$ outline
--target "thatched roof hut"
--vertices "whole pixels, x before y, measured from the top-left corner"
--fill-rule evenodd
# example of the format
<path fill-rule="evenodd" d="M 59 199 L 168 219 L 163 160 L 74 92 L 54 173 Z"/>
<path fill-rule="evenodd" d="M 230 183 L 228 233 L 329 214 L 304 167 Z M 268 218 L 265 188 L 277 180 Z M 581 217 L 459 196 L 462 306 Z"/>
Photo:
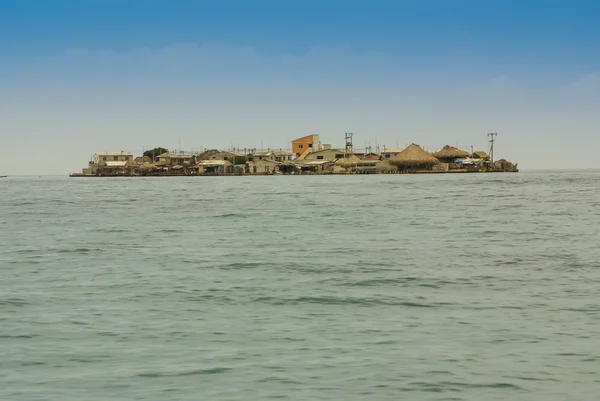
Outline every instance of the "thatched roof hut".
<path fill-rule="evenodd" d="M 372 152 L 367 154 L 363 157 L 363 160 L 380 160 L 380 156 L 377 154 Z"/>
<path fill-rule="evenodd" d="M 489 155 L 484 151 L 477 151 L 473 152 L 473 158 L 488 159 L 489 157 Z"/>
<path fill-rule="evenodd" d="M 440 150 L 432 154 L 435 157 L 439 160 L 455 160 L 461 158 L 465 158 L 469 156 L 469 153 L 452 146 L 446 145 Z"/>
<path fill-rule="evenodd" d="M 355 155 L 353 154 L 343 159 L 339 159 L 337 163 L 338 164 L 343 168 L 346 169 L 353 168 L 351 167 L 356 167 L 357 163 L 361 160 Z"/>
<path fill-rule="evenodd" d="M 415 144 L 412 144 L 389 160 L 391 164 L 396 166 L 400 169 L 417 169 L 422 168 L 426 169 L 438 164 L 439 164 L 439 160 Z"/>

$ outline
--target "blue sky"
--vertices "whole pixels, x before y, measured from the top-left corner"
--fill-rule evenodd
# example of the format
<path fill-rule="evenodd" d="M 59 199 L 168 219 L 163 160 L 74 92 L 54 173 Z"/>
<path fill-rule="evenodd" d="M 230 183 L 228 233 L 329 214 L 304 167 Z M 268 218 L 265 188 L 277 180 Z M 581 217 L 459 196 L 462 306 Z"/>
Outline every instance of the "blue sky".
<path fill-rule="evenodd" d="M 497 155 L 519 162 L 524 169 L 553 168 L 553 159 L 577 154 L 569 164 L 576 168 L 600 168 L 597 156 L 600 98 L 600 5 L 594 1 L 525 0 L 299 1 L 145 1 L 117 0 L 58 1 L 0 0 L 0 142 L 5 151 L 0 163 L 0 174 L 61 174 L 80 169 L 94 151 L 129 150 L 137 153 L 154 146 L 191 149 L 237 146 L 286 148 L 292 138 L 318 132 L 324 141 L 341 146 L 344 132 L 354 131 L 357 145 L 404 146 L 416 141 L 431 151 L 448 144 L 485 149 L 487 131 L 498 131 Z M 41 171 L 35 165 L 21 166 L 23 152 L 42 158 L 50 151 L 59 155 Z"/>

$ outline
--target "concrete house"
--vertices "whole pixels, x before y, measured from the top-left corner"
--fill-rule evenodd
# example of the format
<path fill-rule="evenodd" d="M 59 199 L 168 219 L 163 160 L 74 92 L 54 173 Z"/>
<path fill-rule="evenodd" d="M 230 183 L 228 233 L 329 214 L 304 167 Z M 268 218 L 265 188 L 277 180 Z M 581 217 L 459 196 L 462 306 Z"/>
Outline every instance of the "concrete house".
<path fill-rule="evenodd" d="M 223 151 L 215 149 L 211 149 L 213 150 L 208 150 L 202 153 L 198 154 L 196 158 L 198 161 L 209 160 L 226 160 L 233 159 L 237 157 L 241 159 L 244 155 L 238 153 L 227 151 Z"/>
<path fill-rule="evenodd" d="M 198 163 L 198 174 L 215 175 L 220 175 L 231 174 L 233 170 L 233 164 L 226 160 L 203 160 Z"/>
<path fill-rule="evenodd" d="M 111 152 L 95 153 L 93 157 L 93 164 L 99 167 L 124 167 L 129 162 L 133 161 L 133 154 L 129 152 L 124 152 Z"/>
<path fill-rule="evenodd" d="M 389 159 L 395 156 L 404 150 L 403 148 L 385 148 L 384 146 L 383 151 L 381 151 L 381 155 L 382 159 Z"/>
<path fill-rule="evenodd" d="M 303 160 L 307 161 L 316 160 L 334 161 L 336 160 L 345 158 L 345 151 L 338 149 L 325 149 L 327 150 L 322 150 L 310 153 L 304 156 Z"/>
<path fill-rule="evenodd" d="M 265 152 L 255 152 L 248 155 L 246 162 L 246 173 L 251 174 L 272 174 L 278 171 L 282 163 L 289 163 L 292 158 L 292 154 L 284 151 L 267 151 Z"/>
<path fill-rule="evenodd" d="M 292 152 L 296 158 L 300 158 L 302 155 L 321 150 L 321 145 L 320 138 L 318 134 L 314 134 L 292 140 Z"/>
<path fill-rule="evenodd" d="M 158 156 L 158 165 L 171 166 L 182 166 L 191 165 L 193 161 L 194 156 L 190 154 L 179 154 L 167 152 L 162 154 Z"/>

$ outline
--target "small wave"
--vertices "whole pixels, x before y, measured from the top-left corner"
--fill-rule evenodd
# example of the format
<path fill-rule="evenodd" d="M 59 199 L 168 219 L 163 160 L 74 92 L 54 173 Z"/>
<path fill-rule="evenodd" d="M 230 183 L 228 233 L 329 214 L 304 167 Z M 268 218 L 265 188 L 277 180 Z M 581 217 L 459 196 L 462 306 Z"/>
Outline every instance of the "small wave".
<path fill-rule="evenodd" d="M 399 306 L 424 308 L 439 307 L 445 305 L 449 305 L 444 303 L 430 304 L 407 301 L 400 301 L 392 299 L 376 298 L 363 298 L 341 297 L 332 297 L 328 296 L 316 297 L 312 297 L 302 296 L 304 297 L 288 298 L 264 297 L 256 298 L 254 302 L 263 302 L 275 305 L 304 304 L 340 305 L 347 305 L 370 306 L 376 305 Z"/>
<path fill-rule="evenodd" d="M 22 299 L 15 299 L 17 298 L 13 299 L 0 300 L 0 305 L 13 306 L 25 306 L 30 305 L 30 303 Z"/>
<path fill-rule="evenodd" d="M 222 374 L 233 369 L 222 367 L 214 367 L 216 368 L 204 369 L 200 369 L 188 371 L 174 373 L 170 372 L 156 372 L 142 373 L 137 375 L 137 377 L 157 378 L 160 377 L 177 377 L 186 376 L 201 375 L 205 375 Z"/>
<path fill-rule="evenodd" d="M 7 339 L 29 339 L 39 337 L 39 335 L 33 334 L 23 334 L 19 335 L 0 335 L 0 338 Z"/>
<path fill-rule="evenodd" d="M 254 214 L 244 213 L 223 213 L 225 214 L 215 215 L 214 218 L 246 218 L 254 216 L 252 215 Z"/>
<path fill-rule="evenodd" d="M 102 251 L 102 249 L 98 248 L 76 248 L 74 249 L 61 249 L 56 252 L 61 253 L 88 253 L 98 251 Z"/>

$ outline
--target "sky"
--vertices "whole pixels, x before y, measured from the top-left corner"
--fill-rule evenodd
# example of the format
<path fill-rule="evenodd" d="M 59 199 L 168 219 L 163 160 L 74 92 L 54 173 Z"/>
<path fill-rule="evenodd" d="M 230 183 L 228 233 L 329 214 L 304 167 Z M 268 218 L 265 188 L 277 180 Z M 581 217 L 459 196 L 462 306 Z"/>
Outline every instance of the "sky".
<path fill-rule="evenodd" d="M 317 133 L 323 142 L 342 147 L 345 132 L 353 132 L 355 148 L 403 147 L 416 142 L 432 152 L 448 144 L 468 150 L 488 150 L 487 132 L 498 132 L 495 155 L 518 163 L 521 169 L 600 168 L 600 24 L 600 1 L 580 0 L 342 0 L 167 1 L 147 0 L 0 0 L 0 175 L 35 174 L 64 174 L 81 171 L 94 152 L 131 151 L 137 155 L 156 146 L 195 152 L 203 148 L 239 148 L 288 149 L 293 138 Z"/>

